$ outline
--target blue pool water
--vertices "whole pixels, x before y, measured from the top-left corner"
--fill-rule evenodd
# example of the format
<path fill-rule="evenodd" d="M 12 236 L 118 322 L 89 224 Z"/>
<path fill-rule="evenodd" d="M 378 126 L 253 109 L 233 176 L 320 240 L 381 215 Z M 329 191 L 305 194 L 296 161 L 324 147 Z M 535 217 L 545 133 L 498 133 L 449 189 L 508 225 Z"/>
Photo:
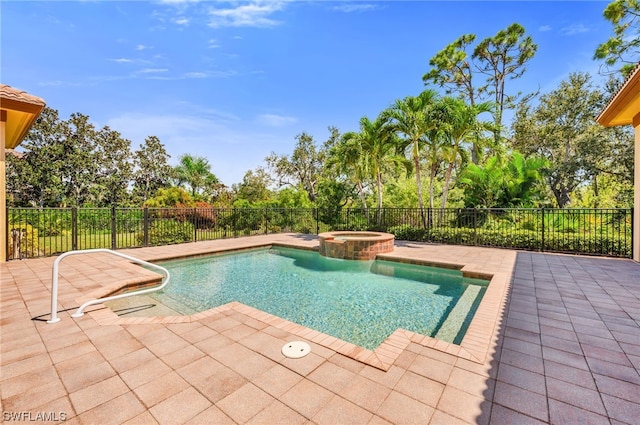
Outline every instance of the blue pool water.
<path fill-rule="evenodd" d="M 327 258 L 311 251 L 283 248 L 274 248 L 167 262 L 161 264 L 171 272 L 171 282 L 162 292 L 151 294 L 156 300 L 184 314 L 189 314 L 236 301 L 369 349 L 374 349 L 399 327 L 450 342 L 459 343 L 486 289 L 487 281 L 466 278 L 458 271 L 386 261 L 352 261 Z"/>

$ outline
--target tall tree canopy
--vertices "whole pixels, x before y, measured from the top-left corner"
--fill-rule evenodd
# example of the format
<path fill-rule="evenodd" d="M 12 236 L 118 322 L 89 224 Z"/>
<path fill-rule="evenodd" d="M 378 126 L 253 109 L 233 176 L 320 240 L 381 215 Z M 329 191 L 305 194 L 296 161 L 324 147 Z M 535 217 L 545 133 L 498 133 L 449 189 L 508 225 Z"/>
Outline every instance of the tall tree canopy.
<path fill-rule="evenodd" d="M 60 169 L 62 163 L 56 159 L 60 156 L 59 148 L 64 135 L 62 129 L 64 123 L 60 120 L 58 111 L 49 107 L 45 107 L 28 134 L 22 146 L 23 152 L 7 155 L 7 189 L 16 205 L 30 205 L 36 207 L 60 206 L 64 192 Z"/>
<path fill-rule="evenodd" d="M 66 205 L 79 207 L 90 201 L 90 191 L 94 178 L 97 174 L 97 160 L 95 152 L 96 142 L 96 131 L 88 116 L 78 113 L 72 113 L 69 120 L 64 122 L 63 131 L 64 136 L 61 140 L 59 160 L 65 164 L 60 168 L 64 189 L 64 197 L 63 201 Z"/>
<path fill-rule="evenodd" d="M 273 194 L 269 188 L 272 183 L 272 179 L 268 172 L 263 167 L 259 167 L 255 170 L 250 170 L 246 172 L 241 183 L 235 184 L 233 186 L 233 191 L 235 192 L 236 198 L 245 200 L 251 203 L 256 203 L 268 200 L 272 198 Z"/>
<path fill-rule="evenodd" d="M 477 44 L 470 57 L 468 50 L 477 37 L 473 34 L 465 34 L 439 52 L 430 60 L 431 70 L 422 77 L 426 84 L 431 82 L 445 88 L 448 94 L 457 93 L 472 106 L 482 101 L 491 100 L 495 102 L 494 116 L 494 145 L 500 144 L 504 110 L 513 107 L 521 93 L 507 94 L 505 81 L 521 77 L 525 71 L 525 64 L 534 57 L 538 47 L 526 33 L 524 27 L 515 22 L 491 37 L 484 39 Z M 478 164 L 480 147 L 474 144 L 471 150 L 472 161 Z M 484 81 L 477 83 L 476 77 L 484 76 Z"/>
<path fill-rule="evenodd" d="M 433 68 L 423 76 L 423 81 L 427 83 L 431 82 L 446 89 L 446 94 L 457 94 L 462 98 L 469 102 L 473 107 L 480 95 L 473 79 L 474 73 L 476 70 L 472 62 L 471 54 L 467 51 L 476 38 L 476 34 L 465 34 L 460 37 L 440 51 L 435 56 L 430 59 L 429 63 Z"/>
<path fill-rule="evenodd" d="M 599 174 L 605 172 L 613 172 L 624 159 L 620 154 L 626 151 L 621 147 L 634 143 L 632 138 L 624 139 L 624 135 L 618 131 L 602 127 L 595 122 L 594 118 L 604 106 L 606 96 L 601 90 L 594 86 L 589 75 L 585 73 L 574 73 L 569 76 L 568 80 L 562 81 L 557 89 L 540 97 L 540 104 L 534 108 L 523 103 L 517 111 L 513 127 L 514 133 L 513 146 L 527 156 L 533 154 L 548 159 L 548 164 L 543 173 L 559 207 L 570 206 L 572 191 L 581 184 L 590 182 Z"/>
<path fill-rule="evenodd" d="M 302 187 L 307 193 L 310 201 L 315 201 L 327 151 L 329 147 L 334 145 L 340 136 L 337 128 L 329 127 L 330 136 L 322 148 L 317 147 L 312 136 L 305 132 L 300 134 L 295 137 L 297 141 L 291 156 L 285 155 L 279 155 L 273 152 L 265 158 L 269 169 L 275 174 L 277 181 L 279 187 L 287 186 L 298 187 Z"/>
<path fill-rule="evenodd" d="M 159 139 L 155 136 L 149 136 L 135 153 L 133 159 L 135 167 L 133 178 L 134 181 L 133 192 L 134 197 L 142 204 L 151 197 L 161 188 L 167 185 L 170 177 L 172 173 L 172 169 L 168 162 L 170 156 L 166 151 Z"/>
<path fill-rule="evenodd" d="M 133 199 L 140 204 L 163 186 L 171 170 L 166 161 L 168 156 L 158 138 L 149 138 L 134 157 L 131 152 L 131 142 L 123 138 L 120 133 L 108 127 L 96 129 L 88 116 L 78 113 L 72 114 L 68 120 L 61 120 L 58 111 L 47 106 L 40 115 L 26 137 L 20 151 L 7 156 L 7 184 L 13 205 L 43 207 L 75 206 L 80 207 L 95 206 L 99 207 L 129 205 L 131 201 L 130 187 L 133 182 Z"/>
<path fill-rule="evenodd" d="M 97 192 L 94 196 L 99 205 L 119 206 L 128 202 L 129 198 L 128 187 L 133 177 L 133 165 L 132 156 L 130 148 L 131 142 L 123 138 L 120 133 L 106 126 L 96 133 L 96 162 L 97 166 L 95 180 L 92 190 Z"/>
<path fill-rule="evenodd" d="M 626 76 L 636 65 L 640 60 L 640 0 L 613 0 L 605 9 L 603 13 L 604 17 L 613 25 L 613 35 L 605 42 L 599 45 L 595 52 L 594 59 L 604 60 L 607 69 L 610 67 L 619 67 L 614 70 L 619 71 Z"/>
<path fill-rule="evenodd" d="M 537 46 L 531 37 L 526 35 L 524 27 L 517 23 L 513 23 L 505 29 L 499 31 L 495 36 L 484 39 L 474 49 L 473 57 L 479 60 L 478 71 L 485 75 L 487 84 L 480 90 L 493 97 L 496 107 L 494 112 L 495 132 L 495 142 L 499 142 L 500 132 L 504 109 L 513 107 L 520 93 L 508 95 L 505 90 L 506 80 L 518 78 L 526 71 L 525 64 L 536 54 Z"/>

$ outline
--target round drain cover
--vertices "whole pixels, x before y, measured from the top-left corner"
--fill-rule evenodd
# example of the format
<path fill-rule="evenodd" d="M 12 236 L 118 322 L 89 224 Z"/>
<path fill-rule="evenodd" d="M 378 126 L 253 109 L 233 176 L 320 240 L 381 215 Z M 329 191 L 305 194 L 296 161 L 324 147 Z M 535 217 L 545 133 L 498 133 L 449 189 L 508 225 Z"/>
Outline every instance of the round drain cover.
<path fill-rule="evenodd" d="M 306 342 L 300 341 L 294 341 L 286 344 L 282 347 L 282 353 L 285 357 L 294 359 L 301 358 L 305 356 L 310 353 L 311 348 Z"/>

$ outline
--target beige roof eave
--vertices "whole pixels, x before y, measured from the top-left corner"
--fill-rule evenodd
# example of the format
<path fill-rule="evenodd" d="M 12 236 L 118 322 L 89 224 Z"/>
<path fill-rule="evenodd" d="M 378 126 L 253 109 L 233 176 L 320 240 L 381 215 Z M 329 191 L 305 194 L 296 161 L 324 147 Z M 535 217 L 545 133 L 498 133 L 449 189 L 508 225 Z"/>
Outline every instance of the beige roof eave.
<path fill-rule="evenodd" d="M 15 149 L 22 141 L 44 108 L 46 104 L 44 100 L 36 96 L 31 95 L 23 91 L 16 89 L 4 84 L 0 84 L 0 109 L 6 114 L 5 135 L 5 149 Z"/>
<path fill-rule="evenodd" d="M 640 113 L 640 62 L 631 73 L 620 88 L 612 98 L 602 112 L 596 117 L 596 121 L 602 125 L 608 127 L 633 124 L 634 117 Z"/>

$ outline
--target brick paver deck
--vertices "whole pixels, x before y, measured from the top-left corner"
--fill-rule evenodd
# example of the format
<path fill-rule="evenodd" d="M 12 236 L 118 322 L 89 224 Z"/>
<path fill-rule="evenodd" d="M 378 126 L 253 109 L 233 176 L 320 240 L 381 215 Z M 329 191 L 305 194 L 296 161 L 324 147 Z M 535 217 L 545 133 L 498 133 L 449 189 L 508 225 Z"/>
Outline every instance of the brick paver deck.
<path fill-rule="evenodd" d="M 640 265 L 631 261 L 534 253 L 482 248 L 398 242 L 391 256 L 414 262 L 455 265 L 471 276 L 494 276 L 464 340 L 458 347 L 410 332 L 398 331 L 373 353 L 237 303 L 188 317 L 120 318 L 106 308 L 97 306 L 80 319 L 72 319 L 69 311 L 60 311 L 61 323 L 49 324 L 52 258 L 15 261 L 1 265 L 0 302 L 0 407 L 5 422 L 31 422 L 36 418 L 70 423 L 213 424 L 253 423 L 258 424 L 385 424 L 486 424 L 585 423 L 636 424 L 640 415 Z M 153 276 L 122 259 L 104 254 L 91 254 L 66 258 L 61 267 L 59 310 L 73 309 L 86 299 Z M 123 251 L 140 258 L 151 260 L 278 243 L 310 248 L 318 246 L 317 237 L 305 235 L 273 235 Z M 287 359 L 279 352 L 284 342 L 302 338 L 312 345 L 312 353 L 301 359 Z"/>

